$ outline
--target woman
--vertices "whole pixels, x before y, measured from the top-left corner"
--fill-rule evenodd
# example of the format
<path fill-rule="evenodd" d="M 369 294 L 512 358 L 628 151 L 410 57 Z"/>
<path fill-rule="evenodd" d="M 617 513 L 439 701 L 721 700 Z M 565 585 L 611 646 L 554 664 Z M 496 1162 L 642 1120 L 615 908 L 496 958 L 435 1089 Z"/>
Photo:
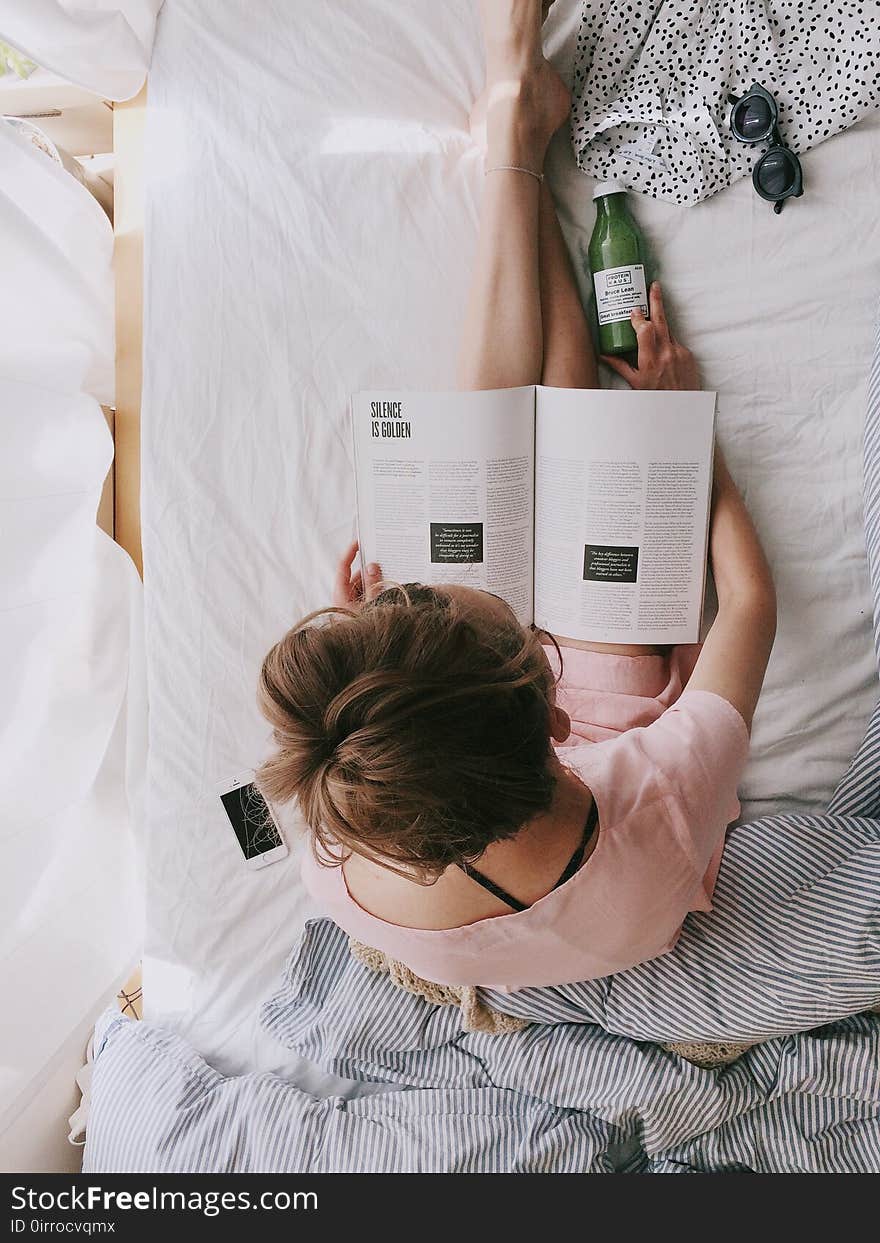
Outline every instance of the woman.
<path fill-rule="evenodd" d="M 513 988 L 590 979 L 620 971 L 670 950 L 688 910 L 708 910 L 727 825 L 739 811 L 735 790 L 748 752 L 748 733 L 775 634 L 775 595 L 769 570 L 748 513 L 718 453 L 714 481 L 710 553 L 720 607 L 703 647 L 670 651 L 557 640 L 564 673 L 560 682 L 537 633 L 521 628 L 503 600 L 469 588 L 411 586 L 379 592 L 378 566 L 352 577 L 353 545 L 340 566 L 336 608 L 306 618 L 267 655 L 261 697 L 278 747 L 259 777 L 270 801 L 298 800 L 315 841 L 304 867 L 305 880 L 320 906 L 356 939 L 382 950 L 430 981 Z M 463 336 L 460 383 L 471 390 L 542 384 L 579 388 L 598 387 L 596 359 L 553 202 L 541 176 L 547 145 L 568 114 L 569 93 L 542 55 L 539 0 L 482 0 L 487 61 L 486 168 L 478 252 Z M 604 360 L 636 388 L 697 388 L 695 360 L 671 335 L 657 285 L 650 290 L 651 320 L 634 311 L 639 366 Z"/>

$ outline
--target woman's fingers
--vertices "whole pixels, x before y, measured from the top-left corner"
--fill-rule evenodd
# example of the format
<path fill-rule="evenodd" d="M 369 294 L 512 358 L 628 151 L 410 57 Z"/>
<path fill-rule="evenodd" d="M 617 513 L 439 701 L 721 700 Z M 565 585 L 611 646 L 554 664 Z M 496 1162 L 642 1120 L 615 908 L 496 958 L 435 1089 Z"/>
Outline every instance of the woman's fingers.
<path fill-rule="evenodd" d="M 636 334 L 639 354 L 639 364 L 641 365 L 643 351 L 652 352 L 656 345 L 657 331 L 653 322 L 647 319 L 641 307 L 634 307 L 631 313 L 631 324 Z"/>
<path fill-rule="evenodd" d="M 334 583 L 333 603 L 342 606 L 355 604 L 372 598 L 377 592 L 382 580 L 381 566 L 372 562 L 364 568 L 352 572 L 353 561 L 360 551 L 358 541 L 353 541 L 345 551 L 338 563 Z"/>
<path fill-rule="evenodd" d="M 340 572 L 344 570 L 347 575 L 350 575 L 352 564 L 359 550 L 359 544 L 357 538 L 350 543 L 343 553 L 340 559 L 339 568 Z"/>
<path fill-rule="evenodd" d="M 637 364 L 635 368 L 621 358 L 602 356 L 602 361 L 630 384 L 632 388 L 640 390 L 695 390 L 700 388 L 699 373 L 693 355 L 672 337 L 666 317 L 662 294 L 659 283 L 654 281 L 649 292 L 649 306 L 651 318 L 647 319 L 640 306 L 633 309 L 630 318 L 637 342 Z"/>
<path fill-rule="evenodd" d="M 363 594 L 365 599 L 372 599 L 377 593 L 378 588 L 382 581 L 382 576 L 381 567 L 375 563 L 369 563 L 366 568 L 363 580 L 364 586 Z"/>
<path fill-rule="evenodd" d="M 340 605 L 348 604 L 351 600 L 352 583 L 351 570 L 354 559 L 358 552 L 358 543 L 356 539 L 348 546 L 338 562 L 334 582 L 334 603 Z"/>
<path fill-rule="evenodd" d="M 645 387 L 644 379 L 656 369 L 658 361 L 658 351 L 661 339 L 655 324 L 646 318 L 640 307 L 632 309 L 631 322 L 636 334 L 638 351 L 637 358 L 637 370 L 643 378 L 642 387 Z M 648 387 L 656 387 L 652 382 Z"/>
<path fill-rule="evenodd" d="M 671 338 L 661 288 L 658 281 L 653 281 L 649 291 L 649 299 L 650 317 L 659 336 Z"/>
<path fill-rule="evenodd" d="M 639 373 L 629 364 L 623 359 L 612 356 L 600 355 L 601 361 L 619 375 L 633 387 L 638 387 Z"/>

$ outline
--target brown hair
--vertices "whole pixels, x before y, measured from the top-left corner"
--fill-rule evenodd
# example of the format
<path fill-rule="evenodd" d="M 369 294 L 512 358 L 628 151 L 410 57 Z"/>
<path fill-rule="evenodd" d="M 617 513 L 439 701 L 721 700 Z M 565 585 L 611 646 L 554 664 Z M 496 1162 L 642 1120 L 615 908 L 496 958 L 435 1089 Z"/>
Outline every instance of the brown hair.
<path fill-rule="evenodd" d="M 451 864 L 477 858 L 491 842 L 514 836 L 527 820 L 550 806 L 553 792 L 550 727 L 554 680 L 537 633 L 467 608 L 448 593 L 414 584 L 387 590 L 360 611 L 332 607 L 309 615 L 269 652 L 261 668 L 260 706 L 273 727 L 277 752 L 259 769 L 258 782 L 269 801 L 284 803 L 296 798 L 313 833 L 316 853 L 337 864 L 353 850 L 398 871 L 414 869 L 428 882 Z"/>

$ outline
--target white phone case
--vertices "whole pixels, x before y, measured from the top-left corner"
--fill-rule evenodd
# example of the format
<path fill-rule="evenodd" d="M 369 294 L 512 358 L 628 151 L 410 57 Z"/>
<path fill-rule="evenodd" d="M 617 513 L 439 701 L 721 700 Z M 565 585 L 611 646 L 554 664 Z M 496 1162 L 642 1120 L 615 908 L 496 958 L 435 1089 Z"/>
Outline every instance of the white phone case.
<path fill-rule="evenodd" d="M 244 861 L 248 867 L 255 870 L 263 868 L 286 857 L 290 853 L 282 837 L 277 821 L 268 804 L 260 795 L 260 801 L 280 840 L 280 844 L 267 850 L 254 854 L 250 857 L 246 856 L 243 847 L 222 803 L 221 810 L 235 840 Z M 255 775 L 253 771 L 246 771 L 217 786 L 218 801 L 224 795 L 231 793 L 253 783 Z"/>

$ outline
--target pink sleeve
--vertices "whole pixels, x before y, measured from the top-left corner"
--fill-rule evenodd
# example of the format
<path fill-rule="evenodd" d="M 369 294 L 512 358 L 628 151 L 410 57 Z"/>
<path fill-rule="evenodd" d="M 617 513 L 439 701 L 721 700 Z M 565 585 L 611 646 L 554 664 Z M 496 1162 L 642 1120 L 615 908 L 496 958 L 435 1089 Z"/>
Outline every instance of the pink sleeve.
<path fill-rule="evenodd" d="M 661 770 L 682 811 L 687 837 L 686 846 L 698 875 L 704 876 L 708 898 L 714 885 L 726 828 L 740 813 L 737 789 L 748 756 L 749 734 L 742 716 L 727 700 L 711 692 L 686 690 L 679 699 L 655 722 L 641 733 L 640 748 L 649 760 Z"/>

